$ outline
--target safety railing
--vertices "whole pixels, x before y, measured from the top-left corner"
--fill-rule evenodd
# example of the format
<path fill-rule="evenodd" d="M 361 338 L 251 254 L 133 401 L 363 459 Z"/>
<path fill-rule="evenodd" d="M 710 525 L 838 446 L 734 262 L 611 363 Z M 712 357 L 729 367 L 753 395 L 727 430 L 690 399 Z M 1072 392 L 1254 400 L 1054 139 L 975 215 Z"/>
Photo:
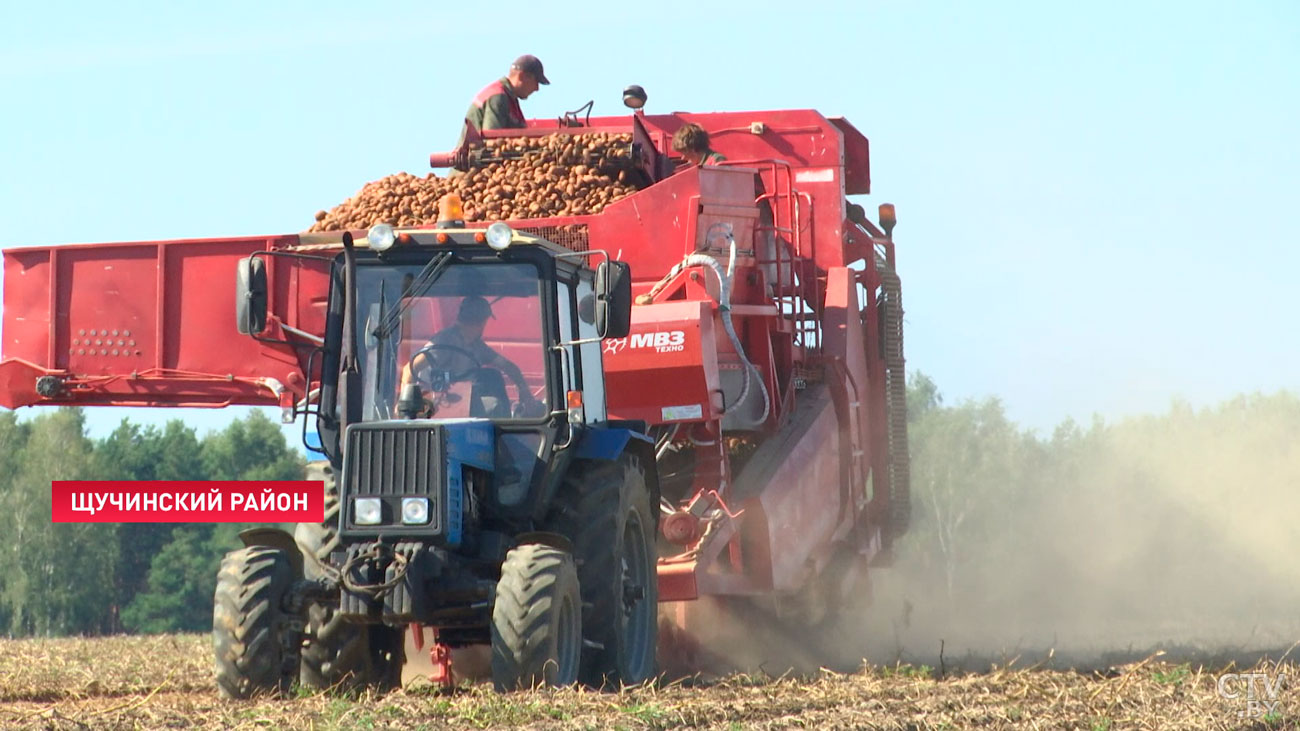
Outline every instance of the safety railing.
<path fill-rule="evenodd" d="M 796 342 L 807 354 L 819 354 L 822 346 L 821 327 L 823 304 L 817 296 L 815 264 L 816 260 L 816 242 L 813 236 L 804 236 L 811 228 L 812 197 L 794 187 L 794 172 L 791 164 L 781 159 L 755 159 L 724 160 L 719 166 L 756 168 L 767 190 L 755 198 L 755 205 L 771 213 L 771 222 L 764 225 L 762 217 L 754 230 L 754 246 L 755 262 L 770 278 L 771 293 L 781 315 L 793 324 Z M 805 200 L 809 215 L 803 214 Z"/>

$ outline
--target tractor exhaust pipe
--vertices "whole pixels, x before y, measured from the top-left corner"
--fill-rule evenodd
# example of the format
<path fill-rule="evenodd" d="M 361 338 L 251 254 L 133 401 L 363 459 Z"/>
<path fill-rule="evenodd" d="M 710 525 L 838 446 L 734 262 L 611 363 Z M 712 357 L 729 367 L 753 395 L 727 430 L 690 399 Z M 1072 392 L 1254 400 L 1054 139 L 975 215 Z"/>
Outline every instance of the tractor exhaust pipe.
<path fill-rule="evenodd" d="M 342 402 L 342 422 L 339 433 L 345 433 L 348 425 L 361 421 L 361 381 L 357 348 L 356 325 L 356 262 L 353 236 L 349 231 L 343 234 L 344 258 L 343 284 L 344 292 L 344 299 L 341 347 L 341 370 L 339 382 L 339 396 Z"/>

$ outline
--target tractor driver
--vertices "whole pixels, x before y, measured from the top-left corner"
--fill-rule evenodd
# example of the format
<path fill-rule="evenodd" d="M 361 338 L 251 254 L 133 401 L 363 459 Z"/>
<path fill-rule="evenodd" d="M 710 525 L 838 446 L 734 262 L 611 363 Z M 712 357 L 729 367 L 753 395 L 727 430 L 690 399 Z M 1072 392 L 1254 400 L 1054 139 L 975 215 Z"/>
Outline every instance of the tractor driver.
<path fill-rule="evenodd" d="M 687 123 L 677 130 L 672 139 L 672 149 L 680 154 L 689 162 L 698 166 L 711 166 L 725 161 L 725 157 L 710 148 L 709 133 L 696 123 Z"/>
<path fill-rule="evenodd" d="M 508 375 L 517 387 L 523 413 L 535 413 L 539 406 L 518 366 L 495 351 L 482 340 L 487 320 L 494 318 L 490 304 L 482 296 L 472 295 L 462 299 L 455 323 L 435 334 L 429 341 L 429 346 L 437 346 L 417 354 L 403 369 L 401 382 L 403 388 L 414 380 L 413 370 L 420 371 L 431 368 L 435 371 L 452 374 L 455 379 L 472 381 L 471 415 L 498 418 L 509 417 L 509 402 L 502 373 Z"/>

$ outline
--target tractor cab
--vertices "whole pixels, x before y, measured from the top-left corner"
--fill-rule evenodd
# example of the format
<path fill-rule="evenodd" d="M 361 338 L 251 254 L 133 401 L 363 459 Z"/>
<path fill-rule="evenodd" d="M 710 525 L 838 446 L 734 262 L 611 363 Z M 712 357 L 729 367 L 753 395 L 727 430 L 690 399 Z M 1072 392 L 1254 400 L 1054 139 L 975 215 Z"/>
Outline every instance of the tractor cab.
<path fill-rule="evenodd" d="M 563 461 L 551 458 L 601 430 L 606 421 L 601 338 L 625 336 L 630 318 L 630 280 L 625 266 L 597 252 L 576 253 L 498 223 L 485 229 L 450 228 L 399 232 L 382 223 L 369 231 L 365 247 L 348 248 L 335 261 L 325 345 L 318 426 L 326 452 L 341 468 L 343 492 L 363 491 L 344 506 L 343 535 L 427 531 L 440 511 L 403 507 L 403 497 L 421 497 L 435 486 L 418 484 L 445 468 L 463 472 L 444 477 L 450 483 L 473 483 L 478 494 L 463 494 L 461 515 L 441 510 L 448 522 L 464 521 L 469 506 L 486 505 L 497 515 L 525 519 L 563 471 Z"/>

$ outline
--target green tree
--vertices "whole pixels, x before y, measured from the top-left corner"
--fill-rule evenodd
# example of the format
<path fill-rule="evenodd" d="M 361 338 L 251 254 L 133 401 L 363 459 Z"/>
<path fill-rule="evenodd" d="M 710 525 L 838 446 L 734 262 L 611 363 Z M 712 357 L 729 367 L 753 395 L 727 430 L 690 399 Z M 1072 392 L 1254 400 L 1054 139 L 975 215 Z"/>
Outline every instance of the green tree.
<path fill-rule="evenodd" d="M 112 585 L 117 557 L 113 525 L 90 523 L 51 524 L 51 481 L 93 478 L 93 444 L 86 437 L 82 410 L 67 408 L 39 415 L 30 423 L 24 446 L 11 466 L 13 481 L 0 497 L 0 514 L 6 515 L 0 546 L 6 568 L 6 580 L 0 602 L 5 605 L 9 632 L 21 635 L 49 635 L 81 632 L 100 633 L 112 627 L 112 592 L 104 589 Z"/>
<path fill-rule="evenodd" d="M 926 415 L 942 407 L 943 399 L 936 383 L 928 376 L 921 372 L 913 372 L 908 380 L 907 387 L 907 412 L 909 424 L 916 422 Z"/>
<path fill-rule="evenodd" d="M 170 540 L 152 557 L 145 590 L 136 595 L 123 612 L 123 623 L 135 632 L 154 633 L 181 631 L 201 631 L 211 627 L 212 596 L 215 585 L 215 577 L 224 550 L 212 545 L 212 526 L 198 526 L 182 526 L 175 529 Z"/>
<path fill-rule="evenodd" d="M 5 411 L 0 416 L 0 509 L 10 516 L 20 499 L 15 489 L 18 466 L 29 435 L 28 425 L 19 423 L 15 412 Z M 0 631 L 13 632 L 15 613 L 15 608 L 25 604 L 24 590 L 19 587 L 25 578 L 16 571 L 0 571 Z M 11 560 L 20 555 L 14 550 L 18 528 L 13 520 L 0 522 L 0 558 Z"/>
<path fill-rule="evenodd" d="M 1000 402 L 994 398 L 941 409 L 941 398 L 930 380 L 925 378 L 922 405 L 909 430 L 915 508 L 921 517 L 908 539 L 923 561 L 941 568 L 946 596 L 953 597 L 962 567 L 971 565 L 972 548 L 998 526 L 996 522 L 1022 474 L 1018 460 L 1026 446 L 1014 424 L 1007 419 Z"/>
<path fill-rule="evenodd" d="M 146 481 L 165 480 L 202 480 L 207 478 L 202 460 L 201 447 L 194 430 L 179 420 L 171 420 L 162 431 L 153 426 L 142 427 L 124 419 L 115 431 L 96 445 L 96 461 L 101 479 Z M 147 589 L 151 564 L 178 530 L 197 531 L 202 539 L 211 529 L 203 526 L 168 523 L 123 523 L 115 526 L 119 559 L 114 586 L 116 607 L 126 607 L 137 594 Z"/>
<path fill-rule="evenodd" d="M 156 553 L 150 554 L 145 588 L 135 595 L 123 613 L 124 624 L 133 631 L 148 632 L 195 631 L 210 626 L 212 597 L 220 561 L 224 553 L 239 547 L 238 533 L 250 524 L 188 524 L 174 527 L 166 543 Z M 192 469 L 201 469 L 205 480 L 302 480 L 305 459 L 290 449 L 277 425 L 260 412 L 253 412 L 247 419 L 231 423 L 225 430 L 206 436 L 198 445 L 198 460 L 178 460 Z M 178 433 L 173 442 L 187 449 L 190 444 Z"/>
<path fill-rule="evenodd" d="M 306 459 L 288 448 L 281 429 L 262 412 L 254 411 L 244 420 L 233 422 L 224 430 L 205 438 L 202 445 L 202 460 L 209 478 L 215 480 L 293 480 L 302 479 Z"/>

